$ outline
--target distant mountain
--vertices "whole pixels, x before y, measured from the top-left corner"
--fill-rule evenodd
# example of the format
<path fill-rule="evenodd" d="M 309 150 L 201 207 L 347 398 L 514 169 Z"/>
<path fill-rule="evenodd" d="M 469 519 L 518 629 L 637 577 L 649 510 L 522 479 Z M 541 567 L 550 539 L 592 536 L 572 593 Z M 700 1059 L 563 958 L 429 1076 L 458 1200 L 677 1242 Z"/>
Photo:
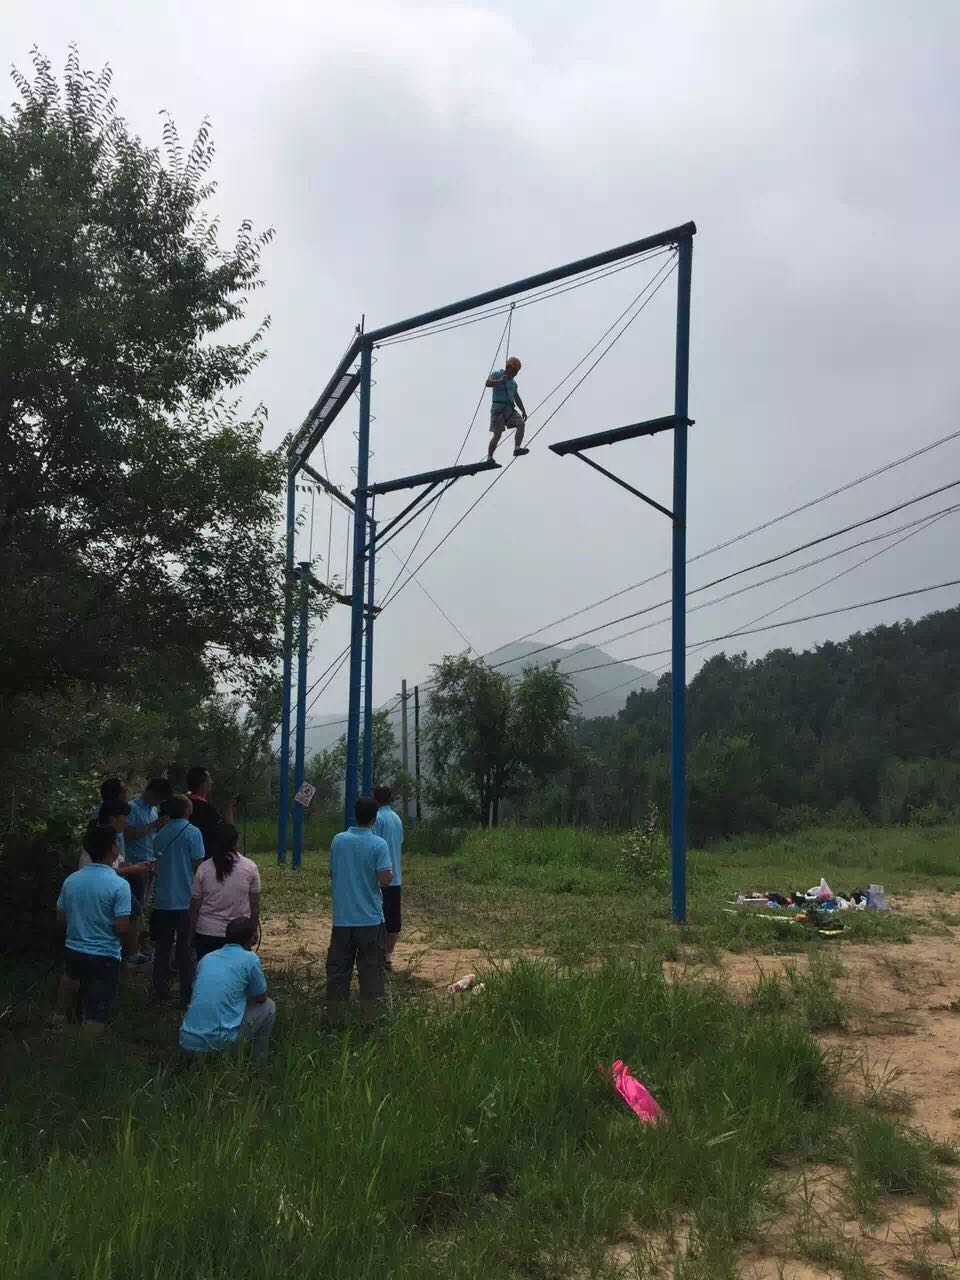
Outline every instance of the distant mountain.
<path fill-rule="evenodd" d="M 652 688 L 656 683 L 655 677 L 630 663 L 621 663 L 596 670 L 580 672 L 576 669 L 612 662 L 611 656 L 600 648 L 584 645 L 571 648 L 558 648 L 534 654 L 542 646 L 533 641 L 521 641 L 503 647 L 487 656 L 489 665 L 505 663 L 497 669 L 509 674 L 518 674 L 527 666 L 543 666 L 559 660 L 561 672 L 571 672 L 571 680 L 579 702 L 578 714 L 589 718 L 616 715 L 623 707 L 631 689 Z M 342 714 L 311 723 L 307 730 L 307 756 L 332 747 L 346 731 Z M 413 730 L 412 690 L 408 707 L 411 735 Z M 391 721 L 399 731 L 399 713 Z M 614 688 L 628 681 L 636 681 L 628 687 Z"/>
<path fill-rule="evenodd" d="M 579 714 L 589 718 L 616 715 L 623 707 L 631 689 L 654 688 L 657 679 L 641 669 L 628 663 L 606 666 L 599 665 L 614 661 L 604 650 L 590 645 L 550 649 L 545 652 L 535 653 L 542 645 L 534 641 L 520 641 L 506 646 L 489 655 L 487 660 L 491 665 L 507 663 L 497 669 L 513 674 L 521 672 L 525 666 L 543 666 L 559 660 L 561 673 L 569 673 L 580 704 Z M 637 682 L 626 688 L 614 688 L 632 680 Z M 578 668 L 600 666 L 598 670 L 582 671 Z"/>

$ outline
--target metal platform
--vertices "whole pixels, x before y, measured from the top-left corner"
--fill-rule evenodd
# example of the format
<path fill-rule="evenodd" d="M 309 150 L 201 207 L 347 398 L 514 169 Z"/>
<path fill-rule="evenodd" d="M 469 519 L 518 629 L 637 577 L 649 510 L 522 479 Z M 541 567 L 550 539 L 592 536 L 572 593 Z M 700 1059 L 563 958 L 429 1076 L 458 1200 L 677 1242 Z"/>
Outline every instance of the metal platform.
<path fill-rule="evenodd" d="M 573 453 L 578 453 L 586 449 L 614 444 L 639 437 L 655 435 L 666 431 L 675 430 L 678 425 L 694 426 L 694 420 L 676 415 L 668 415 L 662 417 L 556 443 L 549 446 L 550 450 L 561 456 Z"/>

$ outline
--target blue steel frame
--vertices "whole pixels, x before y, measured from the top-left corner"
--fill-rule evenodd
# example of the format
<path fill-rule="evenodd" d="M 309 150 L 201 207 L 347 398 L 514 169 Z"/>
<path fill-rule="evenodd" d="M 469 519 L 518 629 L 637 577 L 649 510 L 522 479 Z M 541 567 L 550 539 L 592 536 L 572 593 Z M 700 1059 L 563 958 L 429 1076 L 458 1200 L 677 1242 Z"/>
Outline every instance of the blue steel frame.
<path fill-rule="evenodd" d="M 692 421 L 688 416 L 690 309 L 692 270 L 692 238 L 695 228 L 678 241 L 678 280 L 675 367 L 674 415 L 552 444 L 549 449 L 561 456 L 573 455 L 672 520 L 672 616 L 671 837 L 672 915 L 675 923 L 685 923 L 687 903 L 686 883 L 687 861 L 686 810 L 686 541 L 687 519 L 687 434 Z M 672 511 L 586 456 L 583 451 L 665 431 L 672 430 L 674 443 Z"/>
<path fill-rule="evenodd" d="M 287 582 L 280 754 L 280 805 L 277 853 L 279 863 L 285 863 L 290 799 L 289 750 L 293 637 L 293 596 L 295 531 L 295 479 L 302 469 L 355 512 L 351 593 L 351 637 L 344 822 L 350 824 L 361 778 L 359 754 L 361 714 L 363 710 L 368 747 L 363 764 L 363 785 L 372 784 L 372 721 L 373 576 L 377 536 L 367 509 L 372 493 L 425 484 L 424 499 L 444 478 L 452 483 L 454 470 L 469 475 L 487 469 L 484 465 L 428 473 L 372 487 L 368 486 L 373 349 L 382 341 L 660 247 L 678 246 L 680 303 L 678 307 L 675 415 L 687 419 L 686 386 L 688 362 L 690 261 L 695 224 L 690 222 L 667 230 L 478 294 L 375 330 L 358 331 L 288 449 L 286 556 Z M 357 462 L 357 484 L 353 503 L 309 466 L 311 455 L 358 387 L 360 403 Z M 674 586 L 676 592 L 678 547 L 682 580 L 685 551 L 686 458 L 686 422 L 675 428 L 674 523 Z M 685 842 L 684 711 L 674 710 L 674 788 L 673 825 L 675 849 L 678 831 Z M 677 886 L 685 902 L 685 880 L 679 881 L 674 857 L 674 912 L 677 916 Z M 685 634 L 683 617 L 678 621 L 674 610 L 674 644 Z M 305 723 L 306 708 L 298 686 L 298 727 Z M 370 583 L 366 582 L 368 555 L 370 559 Z M 400 533 L 398 516 L 390 525 Z M 686 333 L 681 354 L 681 329 Z"/>

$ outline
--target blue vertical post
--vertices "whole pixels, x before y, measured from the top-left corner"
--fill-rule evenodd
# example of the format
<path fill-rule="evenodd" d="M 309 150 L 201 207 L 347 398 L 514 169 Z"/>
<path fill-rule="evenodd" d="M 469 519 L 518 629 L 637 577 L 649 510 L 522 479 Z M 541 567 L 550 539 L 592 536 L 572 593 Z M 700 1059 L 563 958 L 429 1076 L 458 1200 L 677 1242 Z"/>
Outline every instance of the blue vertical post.
<path fill-rule="evenodd" d="M 289 470 L 287 480 L 285 570 L 285 603 L 284 624 L 281 731 L 279 769 L 280 776 L 277 842 L 277 859 L 279 866 L 286 863 L 288 822 L 290 802 L 290 733 L 293 633 L 293 589 L 296 515 L 295 503 L 296 487 L 296 470 Z"/>
<path fill-rule="evenodd" d="M 373 717 L 373 661 L 376 521 L 371 517 L 369 524 L 369 544 L 367 590 L 367 613 L 365 639 L 364 710 L 364 743 L 362 777 L 362 790 L 364 795 L 371 795 L 374 785 L 373 774 L 374 744 Z"/>
<path fill-rule="evenodd" d="M 345 779 L 345 826 L 351 826 L 355 820 L 355 806 L 359 791 L 359 749 L 365 596 L 364 592 L 367 530 L 367 493 L 369 461 L 371 381 L 371 347 L 365 343 L 361 350 L 360 379 L 359 389 L 360 397 L 358 435 L 357 487 L 355 497 L 353 562 L 351 601 L 351 631 L 347 744 Z"/>
<path fill-rule="evenodd" d="M 686 528 L 687 502 L 687 425 L 678 421 L 674 434 L 672 583 L 672 723 L 671 746 L 671 814 L 672 916 L 675 923 L 685 923 L 687 902 L 686 884 L 687 856 L 686 823 Z M 688 417 L 690 311 L 692 263 L 692 236 L 679 240 L 675 388 L 675 413 L 680 420 Z"/>
<path fill-rule="evenodd" d="M 311 566 L 309 562 L 301 562 L 299 566 L 299 583 L 300 597 L 296 735 L 295 746 L 294 787 L 297 793 L 303 784 L 305 773 L 305 743 L 307 708 L 307 682 L 309 647 L 309 575 Z M 292 868 L 296 870 L 300 868 L 302 860 L 304 809 L 302 805 L 294 803 Z"/>

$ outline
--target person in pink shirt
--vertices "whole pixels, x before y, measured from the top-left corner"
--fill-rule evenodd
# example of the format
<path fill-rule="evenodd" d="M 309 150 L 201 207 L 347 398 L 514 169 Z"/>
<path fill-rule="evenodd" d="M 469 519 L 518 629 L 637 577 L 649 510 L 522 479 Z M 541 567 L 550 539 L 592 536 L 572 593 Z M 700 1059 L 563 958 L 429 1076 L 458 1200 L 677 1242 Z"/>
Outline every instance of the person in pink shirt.
<path fill-rule="evenodd" d="M 223 823 L 217 831 L 212 856 L 198 865 L 192 886 L 190 918 L 194 944 L 198 960 L 225 945 L 227 928 L 232 919 L 250 918 L 258 929 L 261 885 L 257 864 L 239 852 L 240 836 L 236 826 Z"/>

